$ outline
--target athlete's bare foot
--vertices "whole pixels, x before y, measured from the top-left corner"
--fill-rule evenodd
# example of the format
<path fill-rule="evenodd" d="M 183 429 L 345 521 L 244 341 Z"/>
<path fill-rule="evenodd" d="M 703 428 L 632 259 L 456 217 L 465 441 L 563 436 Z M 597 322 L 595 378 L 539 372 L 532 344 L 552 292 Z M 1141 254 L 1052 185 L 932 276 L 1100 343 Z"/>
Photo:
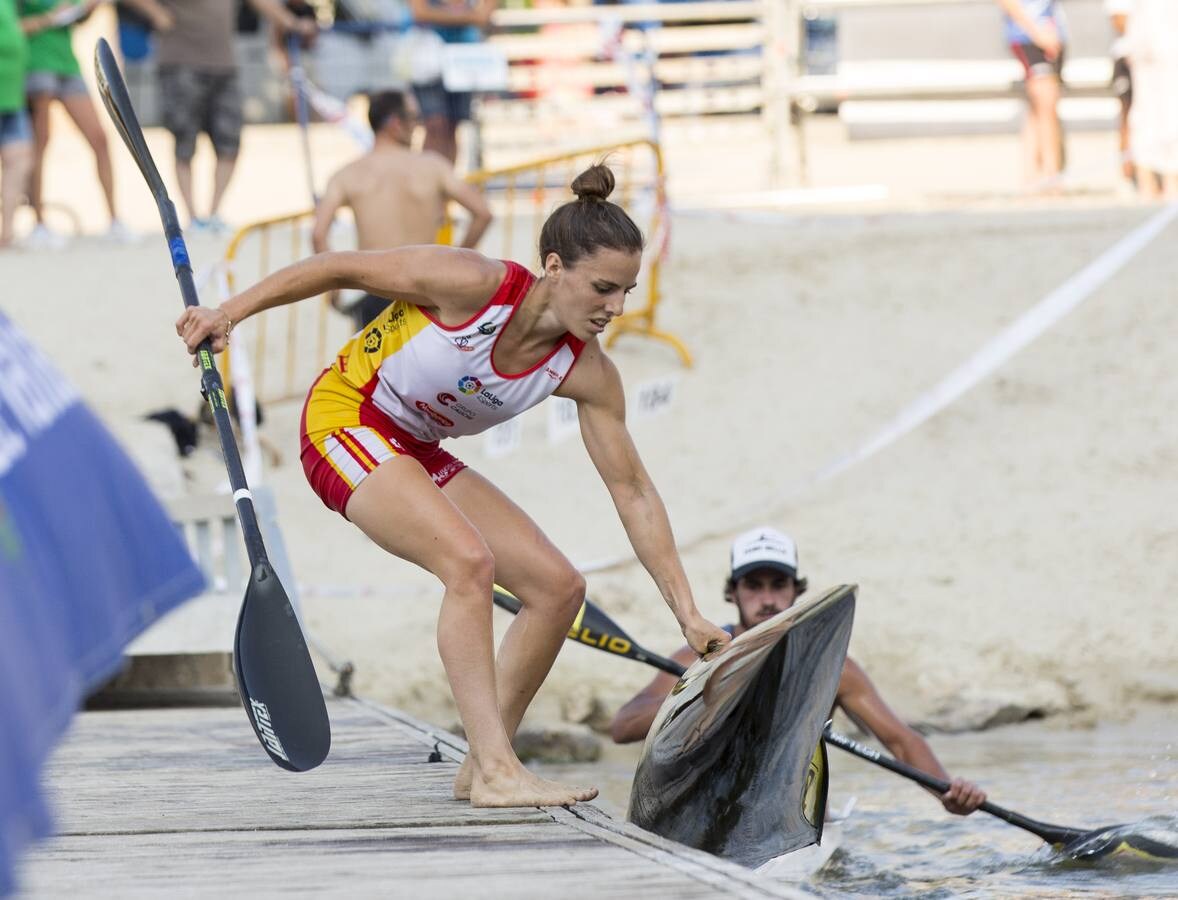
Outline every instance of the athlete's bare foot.
<path fill-rule="evenodd" d="M 470 786 L 470 800 L 472 807 L 572 806 L 579 801 L 590 801 L 598 795 L 597 789 L 592 787 L 574 787 L 543 779 L 521 766 L 514 771 L 503 772 L 489 777 L 480 772 L 475 773 Z"/>
<path fill-rule="evenodd" d="M 469 753 L 463 760 L 454 780 L 453 795 L 455 800 L 470 800 L 474 767 L 472 757 Z"/>

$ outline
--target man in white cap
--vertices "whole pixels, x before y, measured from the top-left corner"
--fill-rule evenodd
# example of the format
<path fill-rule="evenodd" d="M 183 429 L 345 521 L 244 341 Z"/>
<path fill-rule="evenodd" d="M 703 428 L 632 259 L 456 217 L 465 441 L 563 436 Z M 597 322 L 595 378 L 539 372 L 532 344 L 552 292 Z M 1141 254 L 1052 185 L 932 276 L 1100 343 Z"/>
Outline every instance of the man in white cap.
<path fill-rule="evenodd" d="M 765 525 L 739 535 L 732 544 L 730 574 L 724 588 L 725 599 L 736 604 L 739 622 L 725 627 L 734 637 L 790 607 L 808 587 L 807 579 L 798 575 L 798 547 L 788 534 Z M 923 737 L 905 723 L 889 708 L 863 669 L 847 657 L 834 703 L 862 728 L 875 736 L 895 758 L 950 783 L 950 789 L 938 798 L 947 811 L 961 816 L 974 812 L 987 797 L 978 786 L 959 778 L 950 778 Z M 626 743 L 644 739 L 660 706 L 678 680 L 672 675 L 662 672 L 617 712 L 611 723 L 611 736 L 616 743 Z M 697 660 L 698 654 L 684 646 L 671 657 L 686 667 Z"/>

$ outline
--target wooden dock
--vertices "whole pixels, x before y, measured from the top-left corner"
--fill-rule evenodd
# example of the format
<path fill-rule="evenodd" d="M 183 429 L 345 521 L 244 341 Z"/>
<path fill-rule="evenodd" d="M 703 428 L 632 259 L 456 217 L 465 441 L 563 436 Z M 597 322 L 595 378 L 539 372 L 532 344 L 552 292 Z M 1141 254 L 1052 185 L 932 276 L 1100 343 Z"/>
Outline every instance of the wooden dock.
<path fill-rule="evenodd" d="M 29 851 L 19 874 L 26 898 L 291 896 L 521 898 L 802 897 L 811 895 L 615 820 L 589 803 L 572 808 L 480 810 L 450 798 L 452 778 L 466 748 L 461 740 L 396 711 L 355 699 L 329 703 L 334 732 L 331 756 L 319 770 L 297 775 L 280 771 L 262 754 L 240 708 L 157 709 L 82 713 L 47 771 L 46 785 L 56 811 L 58 837 Z M 443 760 L 428 761 L 435 748 Z"/>

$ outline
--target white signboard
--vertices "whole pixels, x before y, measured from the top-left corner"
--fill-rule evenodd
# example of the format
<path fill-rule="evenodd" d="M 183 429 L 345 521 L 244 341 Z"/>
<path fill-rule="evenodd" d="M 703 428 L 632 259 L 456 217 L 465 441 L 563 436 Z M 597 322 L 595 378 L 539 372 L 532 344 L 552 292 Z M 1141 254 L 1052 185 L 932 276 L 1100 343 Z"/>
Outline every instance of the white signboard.
<path fill-rule="evenodd" d="M 636 419 L 643 419 L 652 417 L 666 411 L 673 402 L 678 380 L 678 376 L 668 376 L 650 380 L 638 385 L 634 398 L 634 415 Z"/>
<path fill-rule="evenodd" d="M 445 44 L 442 55 L 442 81 L 446 90 L 452 92 L 505 91 L 508 87 L 508 64 L 506 56 L 498 47 L 485 43 L 467 43 L 463 44 Z"/>
<path fill-rule="evenodd" d="M 486 456 L 493 458 L 506 456 L 516 451 L 521 445 L 522 427 L 518 417 L 506 421 L 490 429 L 486 433 L 484 449 Z"/>

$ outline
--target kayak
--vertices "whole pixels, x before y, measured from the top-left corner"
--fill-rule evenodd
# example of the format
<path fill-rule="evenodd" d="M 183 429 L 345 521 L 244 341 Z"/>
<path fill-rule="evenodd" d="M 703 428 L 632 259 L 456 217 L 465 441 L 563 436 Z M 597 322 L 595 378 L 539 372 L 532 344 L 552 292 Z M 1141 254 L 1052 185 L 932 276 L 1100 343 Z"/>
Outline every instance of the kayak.
<path fill-rule="evenodd" d="M 820 842 L 803 847 L 774 858 L 759 866 L 755 871 L 773 878 L 794 882 L 810 878 L 822 870 L 841 846 L 843 841 L 845 823 L 850 817 L 856 802 L 852 796 L 839 812 L 827 814 Z"/>
<path fill-rule="evenodd" d="M 648 734 L 633 783 L 627 818 L 648 831 L 752 868 L 822 840 L 825 815 L 827 783 L 826 750 L 820 737 L 835 699 L 853 623 L 856 587 L 844 584 L 798 604 L 737 637 L 722 653 L 689 667 L 663 703 Z"/>

